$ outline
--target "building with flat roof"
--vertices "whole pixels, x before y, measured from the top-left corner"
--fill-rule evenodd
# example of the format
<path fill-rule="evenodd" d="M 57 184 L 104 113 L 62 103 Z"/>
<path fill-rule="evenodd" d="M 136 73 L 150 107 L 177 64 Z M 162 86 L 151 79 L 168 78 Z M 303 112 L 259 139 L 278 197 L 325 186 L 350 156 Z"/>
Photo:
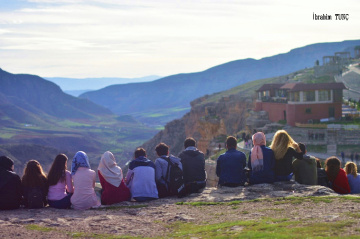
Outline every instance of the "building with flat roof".
<path fill-rule="evenodd" d="M 257 97 L 255 111 L 264 111 L 268 112 L 270 121 L 277 122 L 285 119 L 288 125 L 295 126 L 295 123 L 307 123 L 326 118 L 331 118 L 340 119 L 342 115 L 342 101 L 343 95 L 342 90 L 346 88 L 343 83 L 319 83 L 315 84 L 295 83 L 288 83 L 284 84 L 265 84 L 257 90 Z"/>

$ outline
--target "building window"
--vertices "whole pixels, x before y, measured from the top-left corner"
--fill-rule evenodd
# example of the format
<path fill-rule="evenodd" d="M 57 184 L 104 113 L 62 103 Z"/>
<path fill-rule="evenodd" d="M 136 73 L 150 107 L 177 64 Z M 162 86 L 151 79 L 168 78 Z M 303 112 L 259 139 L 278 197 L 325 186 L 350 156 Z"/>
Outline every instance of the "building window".
<path fill-rule="evenodd" d="M 320 90 L 318 91 L 319 101 L 331 101 L 331 94 L 330 90 Z"/>
<path fill-rule="evenodd" d="M 304 91 L 303 93 L 304 101 L 308 102 L 311 101 L 315 101 L 315 91 Z"/>
<path fill-rule="evenodd" d="M 311 108 L 306 108 L 305 111 L 306 114 L 311 114 Z"/>
<path fill-rule="evenodd" d="M 300 100 L 300 96 L 299 92 L 291 92 L 290 95 L 290 101 L 299 102 Z"/>

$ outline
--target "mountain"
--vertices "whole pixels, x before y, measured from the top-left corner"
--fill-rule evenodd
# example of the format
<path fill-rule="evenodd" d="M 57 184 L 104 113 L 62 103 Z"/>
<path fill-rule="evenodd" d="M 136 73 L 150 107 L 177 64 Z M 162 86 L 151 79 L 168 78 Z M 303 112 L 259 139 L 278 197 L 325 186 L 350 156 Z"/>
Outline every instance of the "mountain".
<path fill-rule="evenodd" d="M 69 94 L 75 96 L 77 96 L 85 92 L 100 89 L 110 85 L 130 83 L 131 82 L 146 82 L 156 80 L 162 77 L 153 75 L 152 75 L 150 76 L 141 77 L 135 78 L 105 78 L 106 77 L 100 78 L 75 78 L 53 77 L 45 77 L 45 79 L 50 81 L 58 85 L 63 90 Z"/>
<path fill-rule="evenodd" d="M 260 59 L 261 60 L 249 59 L 237 60 L 213 67 L 207 70 L 200 72 L 174 75 L 150 82 L 138 83 L 133 83 L 109 86 L 99 90 L 85 93 L 79 96 L 90 100 L 109 109 L 116 114 L 131 114 L 135 116 L 137 120 L 150 124 L 158 124 L 163 125 L 172 119 L 179 118 L 189 110 L 189 102 L 204 95 L 225 90 L 254 80 L 261 79 L 283 75 L 302 69 L 314 66 L 316 60 L 321 61 L 323 56 L 334 55 L 335 52 L 348 51 L 353 55 L 353 48 L 360 44 L 360 40 L 352 40 L 340 42 L 314 44 L 291 50 L 290 52 Z"/>
<path fill-rule="evenodd" d="M 97 167 L 99 158 L 104 151 L 111 150 L 116 156 L 119 163 L 123 164 L 131 158 L 134 148 L 149 139 L 156 133 L 156 129 L 151 129 L 142 125 L 131 116 L 127 115 L 119 116 L 114 114 L 109 110 L 86 99 L 80 99 L 64 93 L 59 86 L 36 75 L 22 74 L 12 74 L 0 69 L 0 155 L 8 155 L 13 157 L 20 172 L 25 162 L 32 158 L 40 160 L 44 166 L 48 166 L 59 152 L 67 153 L 70 159 L 78 150 L 87 151 L 91 164 Z"/>

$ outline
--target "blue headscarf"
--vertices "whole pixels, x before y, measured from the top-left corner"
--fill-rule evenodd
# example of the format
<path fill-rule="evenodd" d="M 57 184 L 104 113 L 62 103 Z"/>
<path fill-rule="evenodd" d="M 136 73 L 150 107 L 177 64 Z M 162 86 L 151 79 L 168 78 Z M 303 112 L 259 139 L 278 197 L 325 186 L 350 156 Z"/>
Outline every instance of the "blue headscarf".
<path fill-rule="evenodd" d="M 74 175 L 79 167 L 91 168 L 90 167 L 90 166 L 88 158 L 85 152 L 81 151 L 78 151 L 75 155 L 72 161 L 71 172 L 72 175 Z"/>

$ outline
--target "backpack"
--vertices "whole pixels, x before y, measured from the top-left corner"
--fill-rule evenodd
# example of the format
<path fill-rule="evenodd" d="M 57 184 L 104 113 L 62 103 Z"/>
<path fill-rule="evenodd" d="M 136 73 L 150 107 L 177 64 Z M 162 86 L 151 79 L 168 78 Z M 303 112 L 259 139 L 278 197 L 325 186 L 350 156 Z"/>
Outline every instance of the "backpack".
<path fill-rule="evenodd" d="M 43 193 L 41 188 L 31 188 L 28 193 L 27 196 L 28 196 L 27 198 L 28 208 L 32 209 L 39 208 L 44 208 Z"/>
<path fill-rule="evenodd" d="M 179 197 L 185 196 L 186 192 L 185 189 L 185 185 L 183 176 L 183 172 L 182 170 L 177 163 L 172 163 L 169 157 L 161 157 L 168 162 L 167 172 L 166 175 L 165 180 L 167 184 L 168 191 L 170 195 L 176 195 Z"/>

